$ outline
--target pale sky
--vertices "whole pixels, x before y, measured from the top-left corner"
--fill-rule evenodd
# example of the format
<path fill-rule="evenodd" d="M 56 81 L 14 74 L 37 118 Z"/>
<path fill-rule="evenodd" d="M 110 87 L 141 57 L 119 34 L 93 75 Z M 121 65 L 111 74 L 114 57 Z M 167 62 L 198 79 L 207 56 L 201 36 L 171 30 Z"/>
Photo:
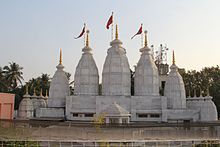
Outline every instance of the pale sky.
<path fill-rule="evenodd" d="M 130 39 L 138 30 L 141 23 L 143 23 L 143 28 L 148 31 L 148 39 L 149 45 L 153 44 L 156 48 L 161 44 L 166 44 L 169 49 L 168 56 L 168 63 L 171 63 L 171 56 L 172 50 L 175 50 L 176 58 L 176 64 L 180 67 L 189 70 L 194 69 L 198 70 L 207 67 L 219 65 L 220 58 L 220 0 L 125 0 L 62 0 L 4 0 L 0 0 L 0 58 L 0 66 L 8 65 L 9 62 L 15 62 L 24 68 L 24 77 L 26 81 L 33 77 L 39 76 L 43 73 L 48 73 L 52 78 L 59 60 L 59 48 L 63 48 L 63 63 L 66 71 L 71 73 L 73 78 L 74 72 L 82 53 L 83 43 L 83 38 L 76 40 L 73 38 L 78 36 L 85 21 L 90 31 L 90 46 L 93 50 L 93 55 L 101 75 L 104 62 L 111 39 L 111 31 L 105 28 L 107 20 L 110 16 L 112 11 L 114 12 L 114 23 L 117 23 L 119 27 L 119 38 L 123 43 L 123 47 L 127 50 L 127 55 L 131 69 L 137 63 L 140 57 L 140 36 L 135 37 L 133 40 Z"/>

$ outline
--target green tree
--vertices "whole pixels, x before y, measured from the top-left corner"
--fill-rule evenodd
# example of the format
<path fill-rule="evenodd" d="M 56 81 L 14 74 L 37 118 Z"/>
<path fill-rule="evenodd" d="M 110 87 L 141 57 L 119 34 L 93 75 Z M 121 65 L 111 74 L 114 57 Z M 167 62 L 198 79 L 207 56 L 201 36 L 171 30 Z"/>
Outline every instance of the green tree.
<path fill-rule="evenodd" d="M 8 66 L 4 66 L 3 69 L 1 67 L 0 72 L 0 88 L 1 92 L 7 92 L 15 94 L 15 109 L 19 108 L 18 107 L 19 102 L 21 101 L 22 97 L 21 92 L 22 94 L 21 87 L 22 89 L 23 74 L 22 69 L 23 71 L 23 67 L 14 62 L 10 62 Z"/>
<path fill-rule="evenodd" d="M 23 76 L 23 71 L 22 73 L 23 67 L 22 67 L 17 64 L 18 63 L 12 62 L 8 64 L 10 65 L 8 66 L 4 66 L 3 71 L 5 78 L 5 79 L 7 82 L 8 87 L 10 91 L 13 91 L 13 89 L 18 88 L 16 87 L 20 84 L 21 86 L 23 79 L 24 81 L 22 74 Z"/>
<path fill-rule="evenodd" d="M 203 69 L 200 71 L 195 71 L 195 70 L 184 72 L 180 72 L 180 73 L 182 76 L 185 84 L 186 94 L 188 97 L 190 93 L 191 98 L 193 95 L 194 97 L 194 91 L 196 91 L 196 96 L 200 96 L 200 92 L 203 96 L 206 96 L 208 94 L 208 90 L 213 99 L 213 100 L 216 105 L 218 112 L 219 117 L 220 115 L 220 70 L 219 66 L 215 66 L 217 67 L 207 67 Z"/>
<path fill-rule="evenodd" d="M 42 75 L 36 78 L 33 78 L 28 81 L 24 86 L 25 87 L 27 83 L 28 85 L 28 89 L 30 94 L 33 95 L 34 93 L 34 88 L 36 93 L 38 95 L 39 95 L 41 90 L 42 90 L 42 94 L 45 95 L 46 95 L 46 91 L 50 90 L 49 89 L 51 79 L 49 75 L 47 74 L 42 74 Z M 23 95 L 25 92 L 25 88 L 23 88 Z"/>
<path fill-rule="evenodd" d="M 6 82 L 5 78 L 4 73 L 1 67 L 0 68 L 0 92 L 4 92 L 8 91 L 7 83 Z"/>

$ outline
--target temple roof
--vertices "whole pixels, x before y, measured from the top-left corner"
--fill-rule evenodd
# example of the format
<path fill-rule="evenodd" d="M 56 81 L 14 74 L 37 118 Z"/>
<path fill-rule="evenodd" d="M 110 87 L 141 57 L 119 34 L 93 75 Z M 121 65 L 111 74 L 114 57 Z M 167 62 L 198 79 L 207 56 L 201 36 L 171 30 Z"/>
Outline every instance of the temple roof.
<path fill-rule="evenodd" d="M 130 87 L 131 83 L 130 82 L 130 68 L 128 60 L 126 55 L 126 51 L 122 46 L 121 47 L 122 43 L 118 38 L 118 29 L 116 25 L 116 35 L 114 40 L 110 43 L 111 47 L 108 49 L 107 54 L 103 68 L 102 75 L 102 94 L 105 95 L 131 95 L 130 91 Z"/>
<path fill-rule="evenodd" d="M 164 93 L 167 98 L 168 102 L 168 108 L 177 109 L 187 108 L 186 107 L 186 99 L 185 88 L 184 83 L 182 77 L 179 73 L 178 71 L 178 67 L 176 66 L 175 61 L 174 50 L 173 52 L 173 63 L 170 68 L 171 70 L 168 75 L 166 82 L 165 89 Z"/>
<path fill-rule="evenodd" d="M 63 103 L 63 99 L 64 100 L 67 98 L 65 97 L 70 95 L 69 82 L 67 78 L 67 76 L 64 70 L 63 69 L 64 67 L 62 63 L 62 50 L 60 50 L 60 58 L 59 63 L 56 67 L 57 69 L 54 75 L 50 84 L 49 95 L 49 100 L 50 98 L 54 99 L 57 98 L 55 99 L 59 99 L 61 100 L 62 98 L 62 104 L 58 104 L 61 106 L 59 107 L 64 107 L 65 105 L 65 103 Z M 52 106 L 50 105 L 52 104 L 48 103 L 49 106 Z"/>
<path fill-rule="evenodd" d="M 102 111 L 102 113 L 106 115 L 107 116 L 129 116 L 130 115 L 128 111 L 115 102 L 111 104 L 107 107 L 107 108 Z"/>
<path fill-rule="evenodd" d="M 77 95 L 98 95 L 98 91 L 99 79 L 98 69 L 94 59 L 91 52 L 92 50 L 89 46 L 89 32 L 87 29 L 86 34 L 86 44 L 84 48 L 82 49 L 83 53 L 81 59 L 80 59 L 75 71 L 74 80 L 74 94 Z"/>
<path fill-rule="evenodd" d="M 135 85 L 134 89 L 135 91 L 135 95 L 159 95 L 159 79 L 158 70 L 152 57 L 151 50 L 148 46 L 147 39 L 147 31 L 145 31 L 145 43 L 144 47 L 140 49 L 141 54 L 142 53 L 135 70 Z"/>

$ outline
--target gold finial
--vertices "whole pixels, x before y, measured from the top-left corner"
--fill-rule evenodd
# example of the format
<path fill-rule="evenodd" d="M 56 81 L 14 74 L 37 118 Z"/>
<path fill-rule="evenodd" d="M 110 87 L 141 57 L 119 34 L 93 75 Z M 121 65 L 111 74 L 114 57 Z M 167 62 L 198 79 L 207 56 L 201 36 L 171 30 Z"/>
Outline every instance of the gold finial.
<path fill-rule="evenodd" d="M 175 65 L 175 54 L 173 49 L 173 59 L 172 63 L 173 61 L 173 65 Z"/>
<path fill-rule="evenodd" d="M 89 44 L 89 30 L 87 30 L 86 33 L 86 45 L 88 48 Z"/>
<path fill-rule="evenodd" d="M 59 64 L 62 64 L 62 48 L 60 48 L 60 55 Z"/>
<path fill-rule="evenodd" d="M 115 39 L 118 39 L 118 25 L 116 23 L 116 28 Z"/>
<path fill-rule="evenodd" d="M 28 84 L 26 84 L 26 95 L 28 95 Z"/>
<path fill-rule="evenodd" d="M 147 43 L 147 31 L 145 30 L 144 32 L 145 36 L 145 40 L 144 45 L 146 48 L 148 44 Z"/>
<path fill-rule="evenodd" d="M 36 88 L 34 88 L 34 96 L 36 96 Z"/>

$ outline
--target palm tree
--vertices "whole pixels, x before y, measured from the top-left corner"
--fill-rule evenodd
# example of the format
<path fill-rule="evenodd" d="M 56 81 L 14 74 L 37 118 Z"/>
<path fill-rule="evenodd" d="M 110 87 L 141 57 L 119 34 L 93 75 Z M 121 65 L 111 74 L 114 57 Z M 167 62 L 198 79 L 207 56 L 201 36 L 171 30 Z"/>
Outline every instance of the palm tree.
<path fill-rule="evenodd" d="M 44 85 L 45 86 L 49 86 L 50 76 L 47 74 L 42 74 L 40 78 L 41 79 L 41 83 L 42 85 L 40 86 Z"/>
<path fill-rule="evenodd" d="M 50 82 L 50 76 L 47 74 L 42 74 L 42 75 L 36 78 L 33 78 L 29 80 L 26 84 L 28 84 L 30 94 L 32 95 L 34 92 L 34 88 L 36 93 L 38 95 L 39 95 L 42 88 L 42 94 L 45 95 L 46 95 L 46 89 L 47 91 L 49 90 Z"/>
<path fill-rule="evenodd" d="M 38 94 L 38 90 L 40 86 L 39 78 L 33 78 L 31 79 L 27 82 L 29 90 L 27 91 L 29 91 L 32 96 L 34 92 L 34 88 Z"/>
<path fill-rule="evenodd" d="M 9 66 L 5 66 L 3 69 L 3 72 L 5 76 L 5 78 L 9 85 L 10 90 L 14 90 L 19 84 L 22 84 L 22 80 L 24 80 L 22 75 L 23 75 L 22 69 L 24 68 L 22 67 L 21 67 L 17 64 L 15 62 L 11 62 L 10 64 L 9 62 Z"/>
<path fill-rule="evenodd" d="M 43 92 L 43 96 L 44 95 L 46 94 L 46 90 L 49 90 L 50 84 L 50 79 L 51 79 L 49 75 L 47 74 L 42 74 L 40 78 L 40 86 Z"/>
<path fill-rule="evenodd" d="M 5 81 L 5 77 L 2 69 L 0 66 L 0 92 L 6 92 L 7 90 L 7 82 Z"/>

